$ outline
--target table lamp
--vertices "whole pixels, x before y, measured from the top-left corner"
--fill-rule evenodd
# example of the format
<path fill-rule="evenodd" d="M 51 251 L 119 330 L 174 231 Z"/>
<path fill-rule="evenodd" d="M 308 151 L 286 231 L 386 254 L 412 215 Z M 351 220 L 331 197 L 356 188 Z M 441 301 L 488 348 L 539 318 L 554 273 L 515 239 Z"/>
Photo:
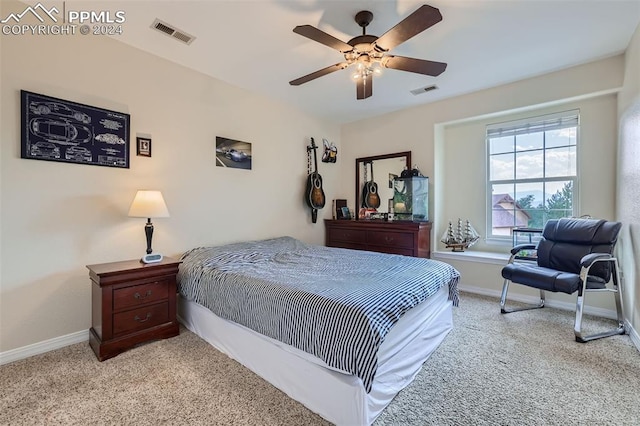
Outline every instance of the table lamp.
<path fill-rule="evenodd" d="M 147 218 L 147 222 L 145 226 L 145 232 L 147 245 L 146 254 L 141 260 L 145 263 L 159 262 L 163 256 L 159 254 L 151 254 L 152 250 L 151 246 L 153 231 L 153 225 L 150 218 L 170 217 L 169 213 L 161 192 L 153 190 L 138 190 L 128 213 L 128 217 L 138 217 Z"/>

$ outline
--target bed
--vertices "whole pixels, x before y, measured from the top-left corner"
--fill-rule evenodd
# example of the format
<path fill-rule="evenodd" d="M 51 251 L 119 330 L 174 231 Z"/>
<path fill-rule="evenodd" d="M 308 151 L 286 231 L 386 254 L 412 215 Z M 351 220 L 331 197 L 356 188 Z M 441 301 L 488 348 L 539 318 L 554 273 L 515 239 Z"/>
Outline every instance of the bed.
<path fill-rule="evenodd" d="M 424 362 L 443 340 L 452 327 L 452 305 L 458 305 L 458 273 L 452 266 L 434 260 L 311 245 L 289 237 L 191 249 L 183 255 L 178 278 L 180 320 L 189 329 L 221 351 L 247 367 L 322 417 L 337 425 L 370 425 L 399 391 L 412 381 Z"/>

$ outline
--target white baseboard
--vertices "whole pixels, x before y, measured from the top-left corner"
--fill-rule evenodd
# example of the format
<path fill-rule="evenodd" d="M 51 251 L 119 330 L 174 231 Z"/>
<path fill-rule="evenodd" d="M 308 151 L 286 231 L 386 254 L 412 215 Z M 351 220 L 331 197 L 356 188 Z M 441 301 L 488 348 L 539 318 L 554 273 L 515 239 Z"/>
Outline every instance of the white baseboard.
<path fill-rule="evenodd" d="M 54 338 L 22 347 L 0 353 L 0 365 L 2 365 L 44 353 L 74 344 L 84 342 L 89 340 L 89 329 Z"/>
<path fill-rule="evenodd" d="M 625 327 L 628 331 L 629 337 L 630 335 L 631 340 L 639 351 L 640 351 L 640 335 L 632 326 L 628 321 L 625 321 Z"/>

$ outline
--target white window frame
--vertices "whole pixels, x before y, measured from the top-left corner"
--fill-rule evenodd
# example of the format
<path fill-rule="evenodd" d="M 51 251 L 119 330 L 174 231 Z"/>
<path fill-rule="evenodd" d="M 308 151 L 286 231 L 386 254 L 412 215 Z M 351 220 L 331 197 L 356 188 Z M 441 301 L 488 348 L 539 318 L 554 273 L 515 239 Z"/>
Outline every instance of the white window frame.
<path fill-rule="evenodd" d="M 580 139 L 580 117 L 579 110 L 571 110 L 561 112 L 500 123 L 486 125 L 486 204 L 486 242 L 491 243 L 512 243 L 512 236 L 493 235 L 493 197 L 492 190 L 494 184 L 509 184 L 568 181 L 572 181 L 572 216 L 579 216 L 579 181 L 580 169 L 579 165 Z M 576 174 L 549 178 L 545 177 L 526 179 L 517 179 L 514 172 L 514 179 L 499 179 L 491 180 L 491 150 L 490 141 L 491 137 L 532 133 L 565 128 L 576 127 Z M 547 149 L 543 139 L 543 152 Z"/>

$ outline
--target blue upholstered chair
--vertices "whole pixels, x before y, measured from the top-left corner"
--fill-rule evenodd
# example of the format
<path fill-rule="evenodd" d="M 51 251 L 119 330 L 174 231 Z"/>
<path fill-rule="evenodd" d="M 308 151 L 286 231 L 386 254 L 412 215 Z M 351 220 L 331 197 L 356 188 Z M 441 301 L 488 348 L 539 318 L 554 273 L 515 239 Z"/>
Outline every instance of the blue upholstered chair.
<path fill-rule="evenodd" d="M 501 270 L 504 281 L 500 304 L 502 314 L 529 309 L 543 308 L 545 303 L 545 291 L 558 292 L 570 294 L 577 292 L 576 316 L 574 329 L 576 341 L 584 343 L 591 340 L 625 333 L 619 279 L 619 271 L 617 259 L 612 255 L 622 223 L 592 219 L 574 219 L 564 218 L 549 220 L 545 225 L 541 241 L 536 245 L 524 244 L 513 247 L 509 263 Z M 586 292 L 608 292 L 613 294 L 616 303 L 618 325 L 616 329 L 584 337 L 581 331 L 584 300 Z M 537 305 L 514 309 L 505 308 L 509 283 L 514 283 L 536 288 L 540 290 L 540 301 Z M 537 262 L 518 261 L 517 256 L 523 250 L 537 249 Z"/>

